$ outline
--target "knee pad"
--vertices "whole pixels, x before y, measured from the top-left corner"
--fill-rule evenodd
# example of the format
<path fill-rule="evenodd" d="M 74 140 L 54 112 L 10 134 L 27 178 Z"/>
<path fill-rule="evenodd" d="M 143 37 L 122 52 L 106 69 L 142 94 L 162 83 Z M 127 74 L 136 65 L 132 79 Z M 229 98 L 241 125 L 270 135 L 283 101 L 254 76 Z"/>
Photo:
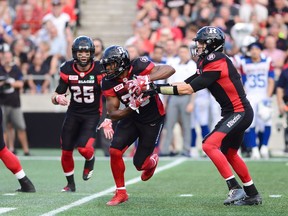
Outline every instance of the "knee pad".
<path fill-rule="evenodd" d="M 118 149 L 112 148 L 110 148 L 109 151 L 111 157 L 122 157 L 123 153 L 124 152 Z"/>
<path fill-rule="evenodd" d="M 94 153 L 94 148 L 91 146 L 88 146 L 84 147 L 78 147 L 77 149 L 80 154 L 87 160 L 91 159 L 93 157 Z"/>

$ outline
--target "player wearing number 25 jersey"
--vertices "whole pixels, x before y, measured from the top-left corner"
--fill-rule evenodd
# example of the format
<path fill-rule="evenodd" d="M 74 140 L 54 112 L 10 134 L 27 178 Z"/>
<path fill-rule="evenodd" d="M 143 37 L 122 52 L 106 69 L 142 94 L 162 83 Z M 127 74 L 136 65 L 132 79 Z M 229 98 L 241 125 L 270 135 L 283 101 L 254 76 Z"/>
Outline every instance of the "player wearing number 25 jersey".
<path fill-rule="evenodd" d="M 130 145 L 138 139 L 138 146 L 133 159 L 134 166 L 140 171 L 142 171 L 141 179 L 145 181 L 151 178 L 155 170 L 158 163 L 158 155 L 153 153 L 156 144 L 159 138 L 163 126 L 165 111 L 162 103 L 158 95 L 153 96 L 149 98 L 141 98 L 141 95 L 135 98 L 134 92 L 129 91 L 127 85 L 136 80 L 141 80 L 149 82 L 161 79 L 165 79 L 172 75 L 175 71 L 171 66 L 166 65 L 156 66 L 146 57 L 140 57 L 130 62 L 128 51 L 121 46 L 111 46 L 106 49 L 100 62 L 103 66 L 103 71 L 106 75 L 102 82 L 102 91 L 106 98 L 106 105 L 108 113 L 112 120 L 118 120 L 112 142 L 110 148 L 110 162 L 113 175 L 116 186 L 116 191 L 115 196 L 106 204 L 112 206 L 117 205 L 128 200 L 128 196 L 126 192 L 124 176 L 125 166 L 122 156 Z M 126 108 L 120 109 L 120 102 L 124 104 Z"/>
<path fill-rule="evenodd" d="M 62 167 L 68 183 L 66 187 L 61 191 L 66 192 L 74 192 L 76 189 L 74 179 L 74 168 L 73 151 L 76 146 L 81 155 L 86 159 L 83 174 L 83 179 L 87 180 L 92 176 L 94 163 L 95 159 L 94 154 L 94 149 L 93 144 L 95 140 L 95 133 L 100 117 L 102 109 L 101 90 L 100 83 L 103 76 L 100 72 L 100 66 L 99 62 L 93 60 L 95 48 L 93 42 L 89 37 L 81 36 L 75 39 L 72 46 L 73 60 L 63 63 L 60 69 L 60 78 L 58 87 L 52 97 L 52 104 L 59 104 L 64 106 L 69 105 L 63 125 L 61 135 L 61 146 L 62 150 L 61 161 Z M 71 95 L 70 101 L 66 98 L 68 88 Z"/>

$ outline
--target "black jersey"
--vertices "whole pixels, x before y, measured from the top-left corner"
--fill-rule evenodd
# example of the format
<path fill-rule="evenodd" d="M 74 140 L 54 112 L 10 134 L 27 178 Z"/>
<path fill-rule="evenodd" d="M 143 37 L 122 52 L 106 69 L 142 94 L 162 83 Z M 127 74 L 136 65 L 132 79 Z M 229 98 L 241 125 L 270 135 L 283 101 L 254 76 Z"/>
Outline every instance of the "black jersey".
<path fill-rule="evenodd" d="M 229 58 L 229 57 L 224 54 L 220 52 L 216 52 L 210 54 L 203 59 L 200 59 L 197 63 L 197 72 L 198 76 L 190 82 L 191 85 L 194 90 L 197 91 L 204 88 L 208 88 L 211 93 L 215 98 L 220 105 L 222 110 L 222 115 L 232 112 L 243 112 L 247 108 L 251 108 L 250 104 L 246 97 L 246 94 L 244 90 L 240 75 Z"/>
<path fill-rule="evenodd" d="M 101 67 L 98 61 L 93 62 L 91 68 L 85 72 L 81 72 L 77 70 L 75 62 L 73 60 L 65 62 L 61 65 L 60 70 L 60 77 L 59 84 L 56 90 L 57 94 L 62 94 L 66 93 L 68 87 L 71 94 L 70 104 L 67 112 L 71 112 L 75 114 L 93 115 L 102 113 L 102 96 L 100 84 L 103 76 L 100 72 L 101 71 Z"/>
<path fill-rule="evenodd" d="M 7 84 L 2 84 L 0 88 L 0 104 L 3 105 L 14 107 L 19 107 L 21 106 L 20 99 L 20 89 L 18 88 L 14 88 L 10 86 L 8 80 L 11 79 L 16 81 L 21 80 L 23 80 L 23 76 L 21 71 L 19 67 L 15 65 L 13 66 L 12 67 L 10 72 L 7 72 L 3 66 L 1 64 L 0 66 L 0 77 L 4 78 L 3 81 L 3 82 Z"/>
<path fill-rule="evenodd" d="M 142 57 L 132 60 L 130 70 L 125 78 L 117 78 L 110 80 L 102 79 L 102 90 L 105 97 L 117 97 L 126 107 L 129 106 L 129 99 L 131 95 L 129 94 L 128 90 L 125 86 L 125 81 L 133 79 L 134 74 L 135 76 L 141 75 L 141 76 L 150 74 L 152 69 L 154 68 L 154 64 L 150 61 L 149 61 L 147 57 Z M 145 124 L 148 123 L 154 122 L 158 119 L 165 115 L 164 107 L 158 95 L 154 95 L 156 96 L 151 97 L 139 107 L 139 114 L 135 111 L 131 114 L 132 119 Z"/>

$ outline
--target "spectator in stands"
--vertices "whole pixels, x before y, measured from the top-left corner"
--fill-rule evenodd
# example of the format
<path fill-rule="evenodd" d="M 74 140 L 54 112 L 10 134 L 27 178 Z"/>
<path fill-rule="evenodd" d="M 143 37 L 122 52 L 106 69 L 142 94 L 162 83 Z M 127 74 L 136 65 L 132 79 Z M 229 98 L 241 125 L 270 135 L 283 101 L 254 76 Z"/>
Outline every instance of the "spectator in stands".
<path fill-rule="evenodd" d="M 52 21 L 48 21 L 45 23 L 45 27 L 47 31 L 49 37 L 48 42 L 50 46 L 50 50 L 49 51 L 50 55 L 54 55 L 58 56 L 58 59 L 62 62 L 69 58 L 70 54 L 68 44 L 66 38 L 60 36 L 57 28 L 53 22 Z"/>
<path fill-rule="evenodd" d="M 4 137 L 6 137 L 6 131 L 8 123 L 9 123 L 15 128 L 17 132 L 18 138 L 22 147 L 25 156 L 30 156 L 28 141 L 26 131 L 26 126 L 24 116 L 21 110 L 20 95 L 20 91 L 23 87 L 24 83 L 23 80 L 23 76 L 19 67 L 14 64 L 12 52 L 7 51 L 3 53 L 3 58 L 1 59 L 0 72 L 0 76 L 6 76 L 5 82 L 8 87 L 1 93 L 0 100 L 0 105 L 2 106 L 3 114 L 3 121 Z"/>
<path fill-rule="evenodd" d="M 95 148 L 98 146 L 101 147 L 104 153 L 104 156 L 108 157 L 110 155 L 109 151 L 109 147 L 111 142 L 111 140 L 107 139 L 105 136 L 103 128 L 99 128 L 101 129 L 97 129 L 96 137 Z M 100 61 L 100 60 L 102 57 L 104 49 L 105 48 L 102 39 L 101 39 L 97 37 L 93 38 L 93 43 L 95 47 L 94 58 L 94 60 Z M 106 100 L 105 96 L 102 96 L 102 105 L 103 103 L 102 109 L 102 113 L 99 123 L 102 123 L 105 119 L 107 116 L 106 114 L 107 112 L 105 104 L 106 104 Z"/>
<path fill-rule="evenodd" d="M 274 37 L 269 35 L 268 35 L 265 40 L 265 45 L 264 43 L 265 49 L 263 50 L 263 54 L 271 58 L 274 66 L 275 76 L 276 74 L 277 80 L 279 77 L 286 57 L 286 53 L 285 52 L 281 50 L 276 48 L 276 41 Z"/>
<path fill-rule="evenodd" d="M 7 43 L 7 44 L 11 44 L 13 40 L 12 21 L 12 13 L 13 9 L 9 7 L 6 0 L 4 1 L 0 1 L 0 44 Z"/>
<path fill-rule="evenodd" d="M 45 62 L 45 58 L 42 52 L 39 51 L 35 53 L 35 54 L 28 70 L 28 77 L 29 93 L 33 94 L 40 93 L 47 93 L 49 92 L 49 88 L 50 80 L 51 76 L 49 75 L 50 65 Z"/>
<path fill-rule="evenodd" d="M 44 59 L 44 64 L 49 65 L 49 75 L 53 77 L 58 72 L 58 68 L 59 64 L 60 63 L 57 55 L 54 55 L 50 54 L 50 46 L 48 42 L 44 41 L 43 41 L 38 45 L 38 49 L 37 51 L 42 53 Z"/>
<path fill-rule="evenodd" d="M 265 6 L 258 3 L 258 0 L 246 0 L 246 2 L 240 6 L 239 13 L 240 19 L 244 22 L 248 23 L 252 21 L 255 22 L 259 23 L 259 25 L 263 28 L 265 27 L 267 22 L 268 16 L 268 10 Z"/>
<path fill-rule="evenodd" d="M 195 5 L 192 10 L 191 19 L 191 21 L 196 23 L 198 27 L 202 27 L 209 24 L 213 17 L 214 17 L 215 9 L 212 4 L 210 0 L 200 0 L 202 1 L 197 1 Z"/>
<path fill-rule="evenodd" d="M 162 146 L 160 148 L 160 152 L 162 156 L 167 156 L 171 155 L 169 147 L 173 141 L 173 130 L 176 123 L 180 121 L 182 130 L 183 138 L 183 146 L 182 155 L 190 157 L 190 146 L 191 142 L 190 123 L 190 118 L 192 110 L 193 110 L 192 95 L 185 95 L 180 97 L 176 96 L 169 96 L 168 103 L 166 110 L 166 117 L 165 121 L 167 133 Z M 178 52 L 179 60 L 170 65 L 175 68 L 176 72 L 172 76 L 168 78 L 168 82 L 171 83 L 179 82 L 186 79 L 186 78 L 190 77 L 193 72 L 196 73 L 196 64 L 191 58 L 189 47 L 185 45 L 181 45 Z M 172 152 L 173 155 L 177 152 Z"/>
<path fill-rule="evenodd" d="M 162 10 L 164 5 L 164 0 L 138 0 L 137 3 L 137 8 L 138 10 L 142 10 L 147 8 L 151 8 L 153 7 L 159 9 L 157 10 Z"/>
<path fill-rule="evenodd" d="M 30 26 L 30 30 L 32 35 L 35 35 L 41 27 L 42 21 L 42 16 L 38 14 L 37 16 L 33 11 L 34 9 L 33 5 L 26 3 L 28 4 L 24 4 L 22 9 L 22 13 L 18 13 L 15 21 L 13 27 L 17 35 L 22 30 L 22 26 L 25 25 Z"/>
<path fill-rule="evenodd" d="M 275 0 L 270 2 L 272 2 L 272 4 L 269 8 L 268 6 L 268 16 L 269 14 L 268 20 L 268 22 L 271 26 L 276 21 L 275 19 L 277 15 L 283 17 L 284 22 L 286 25 L 287 27 L 288 23 L 288 9 L 287 0 Z"/>
<path fill-rule="evenodd" d="M 179 47 L 181 43 L 183 38 L 183 34 L 180 28 L 172 25 L 171 18 L 167 15 L 162 15 L 160 18 L 160 22 L 161 26 L 159 27 L 157 31 L 152 33 L 151 40 L 153 44 L 157 44 L 158 42 L 165 43 L 168 39 L 172 39 L 175 40 L 177 47 Z"/>
<path fill-rule="evenodd" d="M 170 65 L 175 61 L 179 61 L 179 59 L 177 59 L 177 51 L 178 49 L 176 44 L 174 40 L 173 39 L 169 39 L 169 41 L 168 39 L 164 45 L 164 48 L 165 52 L 164 57 L 167 64 Z"/>
<path fill-rule="evenodd" d="M 55 32 L 57 32 L 57 37 L 59 37 L 57 44 L 59 45 L 63 43 L 62 47 L 64 46 L 66 47 L 63 52 L 66 52 L 64 56 L 67 60 L 68 59 L 72 57 L 69 50 L 72 44 L 73 38 L 70 26 L 70 16 L 66 13 L 62 12 L 63 5 L 61 4 L 61 0 L 51 0 L 52 8 L 51 12 L 47 14 L 43 17 L 43 22 L 47 24 L 46 21 L 51 21 L 54 25 L 54 27 L 52 26 L 50 30 L 51 31 L 53 31 L 53 39 L 55 39 Z M 53 46 L 51 46 L 51 49 L 53 49 Z M 52 29 L 55 28 L 56 26 L 56 30 Z M 60 53 L 63 55 L 64 53 Z M 60 49 L 63 50 L 63 48 Z"/>
<path fill-rule="evenodd" d="M 272 23 L 268 29 L 268 33 L 269 35 L 274 37 L 276 41 L 276 48 L 282 50 L 282 51 L 286 51 L 288 48 L 288 46 L 287 27 L 283 24 L 275 22 L 276 23 Z"/>
<path fill-rule="evenodd" d="M 139 57 L 140 55 L 138 50 L 136 46 L 134 45 L 129 45 L 127 46 L 126 47 L 127 52 L 128 50 L 129 56 L 131 61 Z"/>
<path fill-rule="evenodd" d="M 25 49 L 25 42 L 23 38 L 19 38 L 19 39 L 14 40 L 12 44 L 11 45 L 11 51 L 12 51 L 15 63 L 20 69 L 24 76 L 25 75 L 26 75 L 28 70 L 29 64 L 29 60 L 28 54 Z"/>
<path fill-rule="evenodd" d="M 188 45 L 186 46 L 190 46 L 193 41 L 193 40 L 195 37 L 198 30 L 198 27 L 194 24 L 196 23 L 189 23 L 187 24 L 185 30 L 185 36 L 182 41 L 182 43 Z"/>
<path fill-rule="evenodd" d="M 142 21 L 140 24 L 139 22 L 135 28 L 135 32 L 134 36 L 130 37 L 125 43 L 125 46 L 134 45 L 136 46 L 138 50 L 140 55 L 148 55 L 154 49 L 154 45 L 152 41 L 151 40 L 151 34 L 152 32 L 150 26 L 145 25 L 143 25 Z"/>
<path fill-rule="evenodd" d="M 93 37 L 93 42 L 95 47 L 95 51 L 94 60 L 100 60 L 102 57 L 103 52 L 105 47 L 104 48 L 104 44 L 102 40 L 103 39 L 101 39 L 97 37 L 95 37 L 94 39 Z"/>

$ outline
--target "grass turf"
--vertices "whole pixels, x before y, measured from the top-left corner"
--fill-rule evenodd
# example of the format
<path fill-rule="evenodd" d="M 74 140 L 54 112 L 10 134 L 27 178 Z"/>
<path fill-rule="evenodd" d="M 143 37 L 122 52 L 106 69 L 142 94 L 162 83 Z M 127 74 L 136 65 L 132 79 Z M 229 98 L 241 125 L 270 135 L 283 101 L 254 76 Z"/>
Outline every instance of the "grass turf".
<path fill-rule="evenodd" d="M 25 216 L 41 215 L 64 206 L 69 206 L 56 215 L 117 215 L 126 216 L 133 215 L 174 216 L 197 215 L 212 216 L 223 215 L 244 216 L 263 215 L 276 216 L 287 215 L 288 203 L 287 171 L 288 167 L 288 159 L 282 159 L 262 161 L 246 161 L 254 181 L 263 198 L 263 205 L 259 206 L 240 207 L 234 206 L 224 206 L 223 202 L 228 192 L 225 182 L 220 176 L 210 160 L 206 159 L 198 161 L 189 159 L 176 166 L 158 173 L 150 180 L 146 182 L 137 181 L 126 187 L 129 194 L 129 201 L 115 207 L 106 206 L 105 203 L 110 200 L 113 195 L 112 190 L 105 193 L 94 199 L 95 194 L 100 193 L 114 186 L 114 182 L 111 174 L 109 160 L 102 157 L 96 157 L 93 177 L 88 181 L 82 181 L 82 175 L 84 160 L 75 151 L 75 178 L 77 190 L 75 193 L 61 193 L 60 190 L 67 184 L 60 163 L 60 150 L 42 149 L 40 150 L 32 150 L 32 157 L 20 157 L 23 168 L 36 187 L 37 192 L 32 194 L 18 193 L 13 192 L 20 186 L 14 176 L 0 163 L 0 213 L 2 208 L 17 208 L 2 215 Z M 126 181 L 139 177 L 140 173 L 134 168 L 132 160 L 128 158 L 126 162 L 126 170 L 125 175 Z M 180 159 L 176 157 L 169 159 L 160 158 L 158 169 L 178 159 Z M 78 205 L 73 202 L 83 200 L 83 204 Z M 71 202 L 76 205 L 71 207 Z"/>

